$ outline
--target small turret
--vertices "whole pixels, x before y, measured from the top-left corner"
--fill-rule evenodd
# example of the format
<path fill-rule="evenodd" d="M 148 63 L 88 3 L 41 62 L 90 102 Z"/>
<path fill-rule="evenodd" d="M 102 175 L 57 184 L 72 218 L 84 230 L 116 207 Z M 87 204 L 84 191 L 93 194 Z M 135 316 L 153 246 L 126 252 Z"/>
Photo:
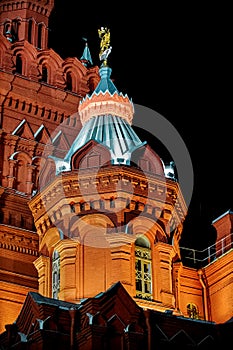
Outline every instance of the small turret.
<path fill-rule="evenodd" d="M 85 46 L 83 52 L 83 53 L 80 59 L 84 66 L 88 67 L 93 65 L 93 63 L 89 47 L 88 46 L 87 39 L 85 38 L 82 39 L 85 41 Z"/>

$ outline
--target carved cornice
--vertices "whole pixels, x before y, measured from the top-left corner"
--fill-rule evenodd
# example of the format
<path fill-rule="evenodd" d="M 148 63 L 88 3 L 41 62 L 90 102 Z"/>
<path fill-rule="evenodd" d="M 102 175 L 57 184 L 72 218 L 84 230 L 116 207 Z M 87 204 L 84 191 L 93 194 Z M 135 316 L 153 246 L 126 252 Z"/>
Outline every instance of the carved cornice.
<path fill-rule="evenodd" d="M 178 183 L 160 176 L 151 174 L 144 174 L 140 169 L 121 166 L 113 166 L 111 167 L 101 168 L 97 173 L 90 169 L 69 172 L 65 172 L 56 177 L 55 180 L 30 200 L 29 205 L 33 215 L 38 234 L 43 235 L 57 220 L 61 221 L 65 214 L 82 215 L 86 215 L 94 210 L 101 210 L 99 201 L 104 200 L 105 209 L 109 210 L 113 212 L 137 210 L 142 211 L 146 215 L 153 217 L 157 220 L 160 216 L 165 226 L 169 224 L 176 225 L 183 222 L 186 215 L 187 209 L 181 193 Z M 115 209 L 111 209 L 110 204 L 111 199 L 115 199 Z M 127 201 L 130 199 L 129 207 L 127 209 Z M 85 202 L 84 208 L 82 208 L 81 202 Z"/>
<path fill-rule="evenodd" d="M 49 2 L 46 0 L 41 0 L 38 4 L 38 1 L 28 1 L 30 2 L 24 1 L 20 2 L 16 1 L 2 0 L 2 4 L 0 6 L 0 12 L 19 10 L 17 11 L 29 9 L 28 10 L 36 11 L 47 17 L 49 17 L 50 13 L 53 8 L 53 0 Z"/>
<path fill-rule="evenodd" d="M 31 231 L 29 231 L 22 229 L 17 229 L 11 226 L 5 225 L 0 225 L 0 246 L 1 248 L 21 253 L 28 254 L 34 256 L 38 256 L 38 237 L 36 233 Z"/>

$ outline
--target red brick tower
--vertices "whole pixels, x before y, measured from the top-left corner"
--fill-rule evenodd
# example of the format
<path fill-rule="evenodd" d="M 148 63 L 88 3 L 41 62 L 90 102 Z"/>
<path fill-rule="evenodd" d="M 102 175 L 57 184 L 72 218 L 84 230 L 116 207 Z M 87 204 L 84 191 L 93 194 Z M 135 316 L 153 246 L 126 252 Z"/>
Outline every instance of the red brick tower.
<path fill-rule="evenodd" d="M 43 161 L 45 143 L 50 148 L 50 152 L 55 148 L 67 151 L 73 139 L 73 133 L 74 127 L 79 129 L 81 124 L 76 112 L 80 99 L 94 87 L 99 79 L 97 73 L 99 68 L 95 67 L 87 68 L 87 64 L 75 58 L 68 58 L 64 60 L 48 46 L 48 20 L 54 5 L 54 0 L 31 1 L 26 0 L 22 2 L 1 0 L 0 5 L 0 101 L 1 105 L 0 124 L 0 269 L 0 328 L 3 329 L 5 323 L 14 321 L 29 290 L 36 291 L 38 287 L 37 272 L 33 264 L 38 255 L 38 240 L 28 203 L 32 194 L 37 192 L 38 186 L 38 174 Z M 66 126 L 66 137 L 62 131 L 62 127 L 58 128 L 61 123 Z"/>

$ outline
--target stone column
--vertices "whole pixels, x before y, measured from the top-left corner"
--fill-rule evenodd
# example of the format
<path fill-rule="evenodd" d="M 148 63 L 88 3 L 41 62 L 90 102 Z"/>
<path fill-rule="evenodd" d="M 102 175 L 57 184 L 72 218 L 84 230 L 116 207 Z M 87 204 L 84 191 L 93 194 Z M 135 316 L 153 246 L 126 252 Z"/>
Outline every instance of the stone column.
<path fill-rule="evenodd" d="M 27 164 L 27 173 L 26 188 L 26 192 L 27 194 L 31 194 L 32 190 L 33 183 L 32 180 L 32 174 L 33 170 L 37 167 L 31 164 Z"/>
<path fill-rule="evenodd" d="M 8 180 L 8 185 L 6 185 L 10 188 L 14 188 L 15 176 L 14 177 L 15 167 L 17 163 L 17 160 L 9 160 L 9 175 L 7 176 Z"/>

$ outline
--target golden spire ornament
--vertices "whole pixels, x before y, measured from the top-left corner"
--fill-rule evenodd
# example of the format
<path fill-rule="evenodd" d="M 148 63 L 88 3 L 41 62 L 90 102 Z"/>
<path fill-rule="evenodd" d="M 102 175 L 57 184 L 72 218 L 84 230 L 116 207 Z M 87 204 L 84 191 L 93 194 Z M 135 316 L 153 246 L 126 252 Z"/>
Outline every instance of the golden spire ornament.
<path fill-rule="evenodd" d="M 107 59 L 110 53 L 112 48 L 110 45 L 110 30 L 106 27 L 100 27 L 102 28 L 98 29 L 99 38 L 101 39 L 100 45 L 100 49 L 99 56 L 101 62 L 103 62 L 102 64 L 103 66 L 107 66 Z"/>

